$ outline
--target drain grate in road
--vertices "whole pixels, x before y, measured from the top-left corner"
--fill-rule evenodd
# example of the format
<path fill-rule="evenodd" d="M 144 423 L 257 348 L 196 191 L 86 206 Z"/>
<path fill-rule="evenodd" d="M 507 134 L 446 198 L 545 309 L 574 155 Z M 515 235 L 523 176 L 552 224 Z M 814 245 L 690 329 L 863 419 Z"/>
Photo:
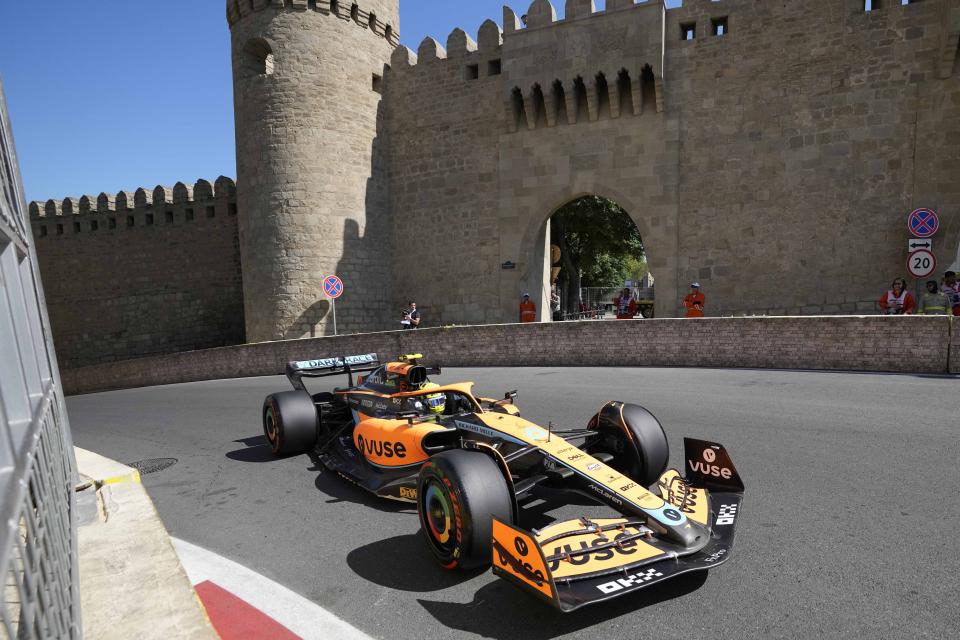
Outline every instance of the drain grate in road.
<path fill-rule="evenodd" d="M 141 475 L 145 475 L 162 471 L 176 464 L 179 460 L 175 458 L 160 458 L 156 459 L 149 459 L 135 462 L 127 463 L 127 465 L 138 470 Z"/>

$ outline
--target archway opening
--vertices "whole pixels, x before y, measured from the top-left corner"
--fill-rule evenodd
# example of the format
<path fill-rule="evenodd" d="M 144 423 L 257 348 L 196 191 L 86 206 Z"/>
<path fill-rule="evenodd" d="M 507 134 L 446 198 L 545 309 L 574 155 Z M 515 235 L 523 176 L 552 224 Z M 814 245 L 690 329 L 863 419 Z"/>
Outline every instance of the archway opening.
<path fill-rule="evenodd" d="M 243 68 L 250 75 L 271 75 L 274 71 L 274 55 L 270 45 L 264 38 L 255 38 L 248 41 L 244 46 L 242 51 L 243 61 Z"/>
<path fill-rule="evenodd" d="M 641 232 L 628 213 L 613 200 L 594 195 L 580 197 L 559 208 L 550 218 L 550 272 L 549 274 L 552 320 L 654 317 L 654 277 L 649 270 Z"/>

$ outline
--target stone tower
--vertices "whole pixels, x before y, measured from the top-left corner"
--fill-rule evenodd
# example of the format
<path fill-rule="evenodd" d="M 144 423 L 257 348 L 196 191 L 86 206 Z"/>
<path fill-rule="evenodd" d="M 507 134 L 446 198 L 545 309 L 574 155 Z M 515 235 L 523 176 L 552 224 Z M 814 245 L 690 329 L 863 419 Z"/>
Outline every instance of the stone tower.
<path fill-rule="evenodd" d="M 337 274 L 345 281 L 347 292 L 336 304 L 338 330 L 354 332 L 380 329 L 387 325 L 391 287 L 391 235 L 381 107 L 385 70 L 398 40 L 399 0 L 227 0 L 227 15 L 231 30 L 236 122 L 239 227 L 247 341 L 252 342 L 333 334 L 332 313 L 321 286 L 325 275 Z"/>

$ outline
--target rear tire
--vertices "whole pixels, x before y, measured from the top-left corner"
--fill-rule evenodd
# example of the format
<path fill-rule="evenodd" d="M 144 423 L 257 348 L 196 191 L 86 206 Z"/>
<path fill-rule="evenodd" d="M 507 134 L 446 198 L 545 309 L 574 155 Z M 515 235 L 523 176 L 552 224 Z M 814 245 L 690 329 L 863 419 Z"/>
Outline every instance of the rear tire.
<path fill-rule="evenodd" d="M 646 487 L 656 482 L 667 467 L 669 459 L 669 447 L 666 435 L 660 423 L 652 413 L 638 405 L 610 401 L 589 421 L 588 428 L 597 430 L 597 435 L 585 446 L 588 452 L 604 452 L 614 456 L 609 465 Z"/>
<path fill-rule="evenodd" d="M 454 450 L 437 454 L 424 464 L 419 474 L 417 501 L 422 533 L 438 562 L 446 569 L 468 569 L 490 565 L 492 558 L 492 517 L 508 523 L 512 521 L 512 501 L 508 487 L 496 463 L 484 453 Z"/>
<path fill-rule="evenodd" d="M 270 395 L 265 399 L 262 411 L 264 434 L 274 454 L 278 456 L 303 453 L 313 448 L 317 441 L 318 433 L 318 419 L 316 406 L 308 393 L 300 391 L 289 391 Z"/>

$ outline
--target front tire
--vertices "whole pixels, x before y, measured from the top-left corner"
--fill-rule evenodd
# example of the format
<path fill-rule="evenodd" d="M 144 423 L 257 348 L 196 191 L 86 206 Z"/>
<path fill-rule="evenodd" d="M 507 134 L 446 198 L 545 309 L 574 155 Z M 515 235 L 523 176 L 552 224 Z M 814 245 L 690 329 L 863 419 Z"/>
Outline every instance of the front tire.
<path fill-rule="evenodd" d="M 318 421 L 316 406 L 308 393 L 300 391 L 289 391 L 270 395 L 265 399 L 262 411 L 264 434 L 274 454 L 278 456 L 303 453 L 311 449 L 317 443 Z"/>
<path fill-rule="evenodd" d="M 588 428 L 598 432 L 586 446 L 589 453 L 602 452 L 614 455 L 610 465 L 647 488 L 656 482 L 667 467 L 669 459 L 669 446 L 665 432 L 656 417 L 642 406 L 618 402 L 609 402 L 589 421 Z"/>
<path fill-rule="evenodd" d="M 492 557 L 492 517 L 508 523 L 512 520 L 512 503 L 509 490 L 497 464 L 484 453 L 454 450 L 437 454 L 424 464 L 418 477 L 418 511 L 422 532 L 431 551 L 445 569 L 468 569 L 490 565 Z"/>

